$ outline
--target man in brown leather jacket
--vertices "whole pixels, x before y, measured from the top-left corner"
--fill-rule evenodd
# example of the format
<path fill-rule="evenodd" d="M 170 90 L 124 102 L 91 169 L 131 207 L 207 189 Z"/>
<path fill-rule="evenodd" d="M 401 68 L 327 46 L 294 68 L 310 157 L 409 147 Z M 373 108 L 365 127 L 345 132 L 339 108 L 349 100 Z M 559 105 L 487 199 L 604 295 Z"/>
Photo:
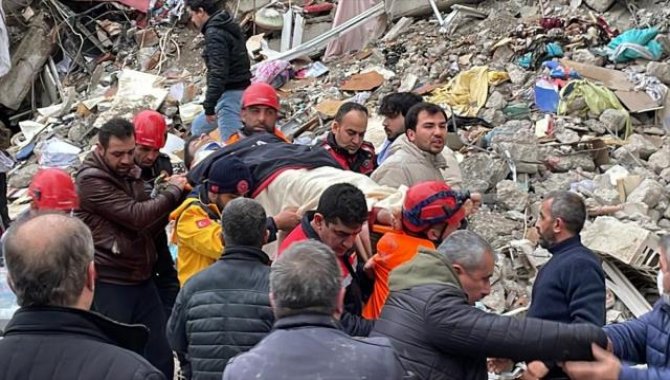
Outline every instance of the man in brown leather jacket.
<path fill-rule="evenodd" d="M 76 175 L 76 182 L 80 199 L 80 207 L 76 215 L 85 222 L 92 231 L 95 248 L 95 263 L 98 274 L 93 309 L 119 322 L 145 325 L 151 330 L 145 353 L 147 360 L 163 372 L 168 380 L 173 377 L 173 359 L 165 334 L 166 317 L 155 284 L 151 279 L 157 256 L 153 238 L 170 211 L 178 205 L 186 182 L 184 177 L 171 177 L 165 190 L 151 200 L 140 177 L 141 170 L 134 162 L 135 137 L 133 125 L 127 120 L 115 118 L 104 124 L 100 129 L 95 150 L 88 155 Z"/>

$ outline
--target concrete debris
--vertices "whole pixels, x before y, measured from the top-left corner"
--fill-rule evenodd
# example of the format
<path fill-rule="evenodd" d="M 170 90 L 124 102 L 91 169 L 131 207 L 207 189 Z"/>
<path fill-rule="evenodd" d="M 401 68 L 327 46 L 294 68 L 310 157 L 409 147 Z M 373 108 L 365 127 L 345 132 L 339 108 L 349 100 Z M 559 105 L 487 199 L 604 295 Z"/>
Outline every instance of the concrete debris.
<path fill-rule="evenodd" d="M 660 201 L 666 197 L 665 187 L 658 182 L 652 179 L 645 179 L 634 191 L 628 195 L 627 200 L 629 202 L 642 202 L 646 204 L 651 208 L 656 207 Z"/>
<path fill-rule="evenodd" d="M 621 132 L 626 126 L 628 115 L 626 111 L 614 109 L 606 109 L 600 116 L 599 120 L 603 123 L 606 128 L 615 133 Z"/>
<path fill-rule="evenodd" d="M 660 174 L 664 169 L 670 168 L 670 149 L 666 148 L 663 148 L 650 156 L 648 161 L 649 167 L 655 171 L 655 172 Z"/>
<path fill-rule="evenodd" d="M 497 203 L 505 210 L 524 211 L 528 205 L 529 200 L 529 196 L 528 192 L 515 182 L 510 180 L 504 180 L 497 183 L 496 187 Z"/>
<path fill-rule="evenodd" d="M 663 83 L 670 86 L 670 63 L 662 62 L 655 62 L 653 61 L 648 63 L 646 70 L 647 74 L 653 77 L 655 77 Z"/>

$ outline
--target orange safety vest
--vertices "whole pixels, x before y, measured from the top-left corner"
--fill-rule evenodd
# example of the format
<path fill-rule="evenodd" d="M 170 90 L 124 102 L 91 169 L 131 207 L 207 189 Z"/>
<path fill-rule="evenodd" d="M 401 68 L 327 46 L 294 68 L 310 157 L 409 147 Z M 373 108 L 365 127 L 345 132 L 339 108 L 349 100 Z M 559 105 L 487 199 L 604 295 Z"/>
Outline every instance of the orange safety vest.
<path fill-rule="evenodd" d="M 225 143 L 226 145 L 230 145 L 235 143 L 242 139 L 242 136 L 240 132 L 237 132 L 229 137 L 226 141 Z M 279 129 L 275 128 L 273 133 L 275 136 L 288 143 L 289 142 L 285 136 Z"/>
<path fill-rule="evenodd" d="M 420 247 L 425 247 L 431 249 L 435 249 L 435 245 L 430 240 L 415 237 L 405 234 L 400 231 L 394 231 L 392 232 L 386 232 L 377 243 L 377 252 L 372 258 L 374 264 L 373 268 L 375 276 L 374 288 L 371 296 L 364 308 L 363 313 L 363 317 L 367 319 L 378 319 L 389 294 L 389 288 L 388 284 L 390 272 L 397 267 L 411 260 L 417 253 Z"/>

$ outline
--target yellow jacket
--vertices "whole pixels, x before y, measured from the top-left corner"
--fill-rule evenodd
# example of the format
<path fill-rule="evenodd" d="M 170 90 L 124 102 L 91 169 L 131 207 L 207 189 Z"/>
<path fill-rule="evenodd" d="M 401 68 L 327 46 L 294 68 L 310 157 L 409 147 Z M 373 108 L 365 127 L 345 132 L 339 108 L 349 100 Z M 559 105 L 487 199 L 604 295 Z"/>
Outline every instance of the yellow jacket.
<path fill-rule="evenodd" d="M 223 244 L 221 238 L 220 212 L 215 204 L 204 205 L 196 198 L 187 198 L 179 207 L 170 214 L 170 221 L 174 220 L 175 224 L 170 241 L 178 246 L 178 254 L 176 263 L 180 284 L 183 286 L 189 278 L 212 264 L 219 259 L 223 251 Z"/>

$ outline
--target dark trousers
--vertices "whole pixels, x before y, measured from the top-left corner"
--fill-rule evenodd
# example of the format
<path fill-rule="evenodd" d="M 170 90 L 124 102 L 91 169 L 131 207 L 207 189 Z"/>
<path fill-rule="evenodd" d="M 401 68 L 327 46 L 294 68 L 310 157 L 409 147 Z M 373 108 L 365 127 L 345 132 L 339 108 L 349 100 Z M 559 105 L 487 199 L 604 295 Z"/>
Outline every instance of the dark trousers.
<path fill-rule="evenodd" d="M 6 173 L 0 173 L 0 213 L 1 225 L 2 231 L 6 230 L 9 226 L 10 222 L 10 218 L 8 214 L 7 186 L 7 178 Z"/>
<path fill-rule="evenodd" d="M 141 284 L 133 285 L 121 285 L 111 284 L 99 281 L 96 284 L 93 309 L 98 312 L 110 318 L 123 323 L 145 325 L 150 331 L 144 357 L 153 365 L 162 372 L 168 380 L 173 379 L 174 373 L 174 363 L 172 353 L 166 338 L 166 318 L 161 300 L 155 284 L 151 279 Z"/>

